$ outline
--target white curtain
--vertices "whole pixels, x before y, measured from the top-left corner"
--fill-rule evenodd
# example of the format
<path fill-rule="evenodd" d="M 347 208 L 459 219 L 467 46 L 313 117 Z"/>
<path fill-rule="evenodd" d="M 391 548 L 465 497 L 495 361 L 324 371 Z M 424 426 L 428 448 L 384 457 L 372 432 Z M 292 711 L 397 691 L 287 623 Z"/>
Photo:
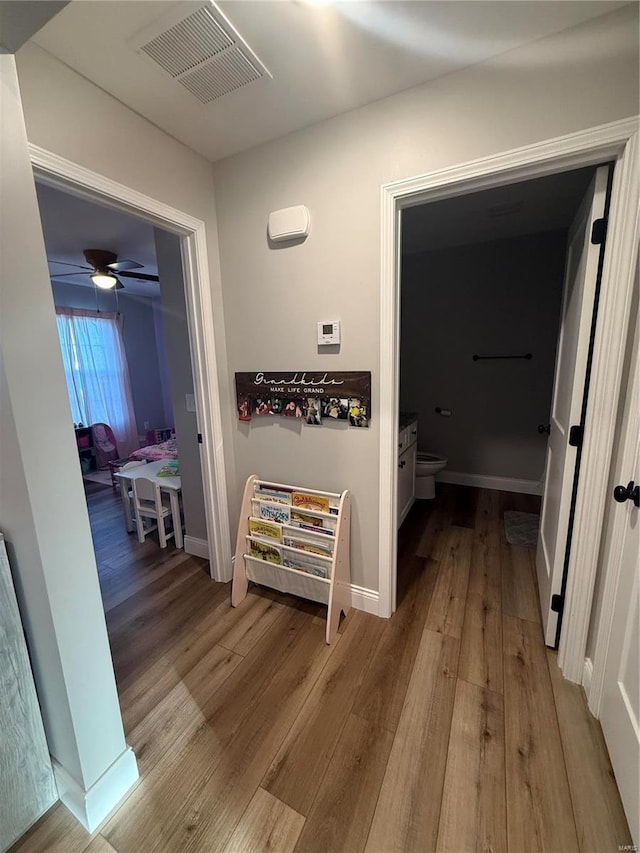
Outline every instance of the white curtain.
<path fill-rule="evenodd" d="M 121 330 L 121 315 L 76 309 L 56 308 L 57 321 L 68 391 L 74 422 L 81 422 L 86 426 L 101 422 L 110 425 L 117 441 L 119 456 L 126 457 L 138 447 L 137 431 L 133 406 L 129 374 Z"/>

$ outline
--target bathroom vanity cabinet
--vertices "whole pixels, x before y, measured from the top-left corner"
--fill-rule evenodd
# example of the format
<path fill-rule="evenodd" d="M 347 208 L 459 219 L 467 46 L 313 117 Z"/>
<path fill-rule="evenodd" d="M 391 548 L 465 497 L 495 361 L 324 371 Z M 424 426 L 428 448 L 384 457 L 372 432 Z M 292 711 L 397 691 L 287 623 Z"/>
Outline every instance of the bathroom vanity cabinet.
<path fill-rule="evenodd" d="M 415 474 L 418 424 L 416 416 L 404 416 L 401 413 L 399 425 L 398 448 L 397 512 L 397 524 L 399 528 L 415 500 Z"/>

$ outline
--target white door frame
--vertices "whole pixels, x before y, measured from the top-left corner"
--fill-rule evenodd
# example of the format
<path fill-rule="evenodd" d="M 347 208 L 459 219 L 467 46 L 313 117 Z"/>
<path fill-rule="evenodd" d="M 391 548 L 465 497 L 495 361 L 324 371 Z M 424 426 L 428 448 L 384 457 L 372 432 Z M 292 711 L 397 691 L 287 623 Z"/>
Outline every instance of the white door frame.
<path fill-rule="evenodd" d="M 599 719 L 604 689 L 605 671 L 611 636 L 619 579 L 622 568 L 625 526 L 629 523 L 628 512 L 621 507 L 615 512 L 610 529 L 607 546 L 603 556 L 603 562 L 609 569 L 604 577 L 600 615 L 596 630 L 592 664 L 592 671 L 587 674 L 588 683 L 585 687 L 587 694 L 589 709 Z M 628 483 L 628 472 L 633 470 L 637 445 L 637 437 L 640 432 L 640 382 L 632 380 L 631 389 L 625 412 L 626 420 L 621 439 L 621 449 L 617 467 L 612 472 L 615 476 L 615 483 Z M 631 376 L 638 375 L 638 364 L 632 362 L 630 366 Z M 635 332 L 640 336 L 640 328 Z"/>
<path fill-rule="evenodd" d="M 387 617 L 395 611 L 397 562 L 396 479 L 399 396 L 400 290 L 400 211 L 404 208 L 519 181 L 614 160 L 616 164 L 609 217 L 607 247 L 601 286 L 579 486 L 578 490 L 559 661 L 564 676 L 578 684 L 582 678 L 610 462 L 626 340 L 625 335 L 633 283 L 635 257 L 640 231 L 637 215 L 640 179 L 638 159 L 638 117 L 634 117 L 382 186 L 381 191 L 380 394 L 379 615 Z"/>
<path fill-rule="evenodd" d="M 228 582 L 232 576 L 232 557 L 221 415 L 212 302 L 204 222 L 37 146 L 29 143 L 29 151 L 35 176 L 44 183 L 92 200 L 100 199 L 120 209 L 143 218 L 154 225 L 180 236 L 190 345 L 199 432 L 202 436 L 201 461 L 211 577 L 217 581 Z"/>

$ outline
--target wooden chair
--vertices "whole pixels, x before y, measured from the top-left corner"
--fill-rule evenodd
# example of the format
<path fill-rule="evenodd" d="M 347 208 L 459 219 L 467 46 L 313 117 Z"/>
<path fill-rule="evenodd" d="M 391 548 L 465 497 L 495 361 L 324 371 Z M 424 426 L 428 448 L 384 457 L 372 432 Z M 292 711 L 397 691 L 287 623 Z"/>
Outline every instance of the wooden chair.
<path fill-rule="evenodd" d="M 120 491 L 125 519 L 125 524 L 127 532 L 132 532 L 135 528 L 135 517 L 133 507 L 133 493 L 130 480 L 120 480 Z M 130 469 L 139 467 L 146 464 L 146 460 L 131 460 L 112 469 L 112 480 L 115 482 L 114 474 L 124 472 Z"/>
<path fill-rule="evenodd" d="M 158 531 L 160 548 L 166 548 L 168 538 L 175 535 L 173 528 L 168 534 L 165 525 L 165 519 L 172 514 L 171 507 L 163 504 L 163 495 L 159 485 L 153 480 L 143 477 L 137 477 L 132 480 L 133 506 L 138 539 L 139 543 L 144 543 L 146 535 L 154 528 L 145 528 L 143 519 L 152 519 L 156 521 Z"/>

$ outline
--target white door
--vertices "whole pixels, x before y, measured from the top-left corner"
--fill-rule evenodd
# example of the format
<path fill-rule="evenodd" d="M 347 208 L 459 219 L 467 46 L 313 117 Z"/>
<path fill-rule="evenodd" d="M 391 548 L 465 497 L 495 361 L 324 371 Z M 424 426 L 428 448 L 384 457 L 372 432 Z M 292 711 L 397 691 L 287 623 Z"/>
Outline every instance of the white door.
<path fill-rule="evenodd" d="M 597 169 L 569 231 L 561 321 L 557 353 L 543 496 L 536 561 L 542 615 L 546 645 L 555 646 L 558 613 L 551 609 L 552 597 L 561 593 L 577 448 L 569 444 L 570 426 L 580 424 L 600 248 L 591 242 L 592 226 L 594 221 L 604 216 L 607 182 L 609 167 L 605 166 Z"/>
<path fill-rule="evenodd" d="M 614 510 L 622 515 L 624 522 L 619 563 L 609 567 L 617 576 L 612 623 L 604 668 L 603 692 L 600 707 L 600 720 L 634 843 L 640 845 L 640 619 L 639 615 L 640 597 L 640 510 L 633 501 L 633 494 L 628 496 L 623 493 L 618 495 L 618 500 L 626 499 Z M 632 482 L 636 488 L 640 483 L 640 371 L 638 350 L 636 345 L 634 362 L 636 370 L 631 372 L 628 414 L 622 456 L 617 475 L 620 479 L 619 485 L 625 488 Z"/>

